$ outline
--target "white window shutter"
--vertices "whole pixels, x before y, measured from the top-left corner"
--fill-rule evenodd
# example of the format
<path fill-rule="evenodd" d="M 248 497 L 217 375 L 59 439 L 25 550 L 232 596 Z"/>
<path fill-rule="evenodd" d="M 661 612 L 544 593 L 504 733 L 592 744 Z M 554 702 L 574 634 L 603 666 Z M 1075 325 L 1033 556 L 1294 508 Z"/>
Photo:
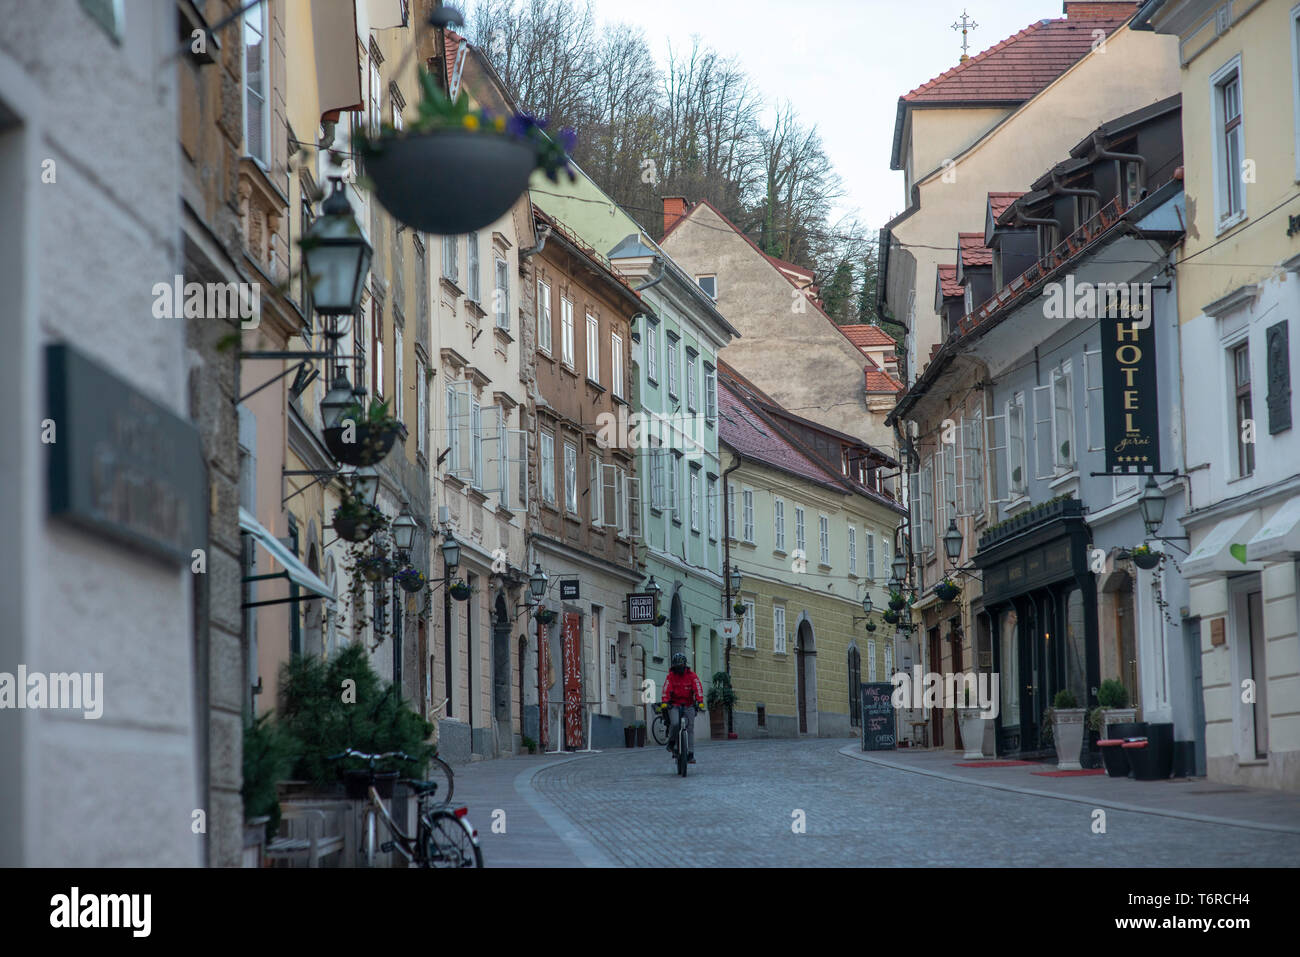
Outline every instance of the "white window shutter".
<path fill-rule="evenodd" d="M 525 430 L 507 430 L 505 434 L 505 487 L 502 500 L 509 509 L 526 510 L 528 501 L 528 472 L 527 468 L 528 434 Z"/>
<path fill-rule="evenodd" d="M 1032 391 L 1033 399 L 1035 466 L 1035 478 L 1042 480 L 1049 480 L 1055 476 L 1055 464 L 1051 401 L 1051 384 L 1044 386 L 1034 386 Z"/>
<path fill-rule="evenodd" d="M 1008 455 L 1007 415 L 989 415 L 985 422 L 988 440 L 987 445 L 989 458 L 990 502 L 994 504 L 1004 503 L 1010 500 L 1010 465 Z"/>
<path fill-rule="evenodd" d="M 617 527 L 621 517 L 619 513 L 617 489 L 618 476 L 615 465 L 608 463 L 600 463 L 600 484 L 599 488 L 602 499 L 602 514 L 603 518 L 601 525 L 606 528 Z"/>
<path fill-rule="evenodd" d="M 473 464 L 474 460 L 472 422 L 472 390 L 471 383 L 467 381 L 455 381 L 449 384 L 449 399 L 454 399 L 454 409 L 449 417 L 449 442 L 454 443 L 456 450 L 452 456 L 455 460 L 454 465 L 450 472 L 454 477 L 463 481 L 470 481 L 473 476 Z"/>
<path fill-rule="evenodd" d="M 1104 451 L 1104 415 L 1101 350 L 1084 351 L 1084 393 L 1087 451 L 1091 452 Z"/>
<path fill-rule="evenodd" d="M 630 538 L 638 540 L 641 536 L 641 493 L 640 478 L 628 474 L 624 479 L 625 490 L 624 499 L 626 503 L 628 518 L 625 527 Z"/>

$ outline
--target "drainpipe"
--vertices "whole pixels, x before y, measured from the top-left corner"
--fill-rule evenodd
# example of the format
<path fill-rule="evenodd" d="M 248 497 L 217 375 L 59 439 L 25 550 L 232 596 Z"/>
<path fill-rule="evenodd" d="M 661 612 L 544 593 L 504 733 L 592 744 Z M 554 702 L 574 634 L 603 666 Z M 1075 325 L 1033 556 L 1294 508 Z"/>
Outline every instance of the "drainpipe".
<path fill-rule="evenodd" d="M 646 282 L 634 287 L 633 291 L 639 293 L 658 284 L 666 277 L 667 273 L 665 263 L 659 256 L 655 256 L 653 262 L 659 266 L 659 272 L 656 277 Z"/>
<path fill-rule="evenodd" d="M 1052 177 L 1052 185 L 1049 192 L 1053 194 L 1080 196 L 1090 196 L 1097 199 L 1099 207 L 1100 205 L 1101 193 L 1097 190 L 1063 186 L 1059 181 L 1059 174 L 1053 172 Z"/>
<path fill-rule="evenodd" d="M 728 475 L 742 465 L 742 459 L 735 454 L 732 464 L 724 470 L 722 477 L 723 517 L 724 566 L 722 570 L 726 597 L 726 620 L 732 619 L 732 599 L 730 582 L 729 511 Z M 730 679 L 730 669 L 731 641 L 729 638 L 725 646 L 725 671 Z M 733 731 L 732 707 L 728 706 L 727 715 L 727 728 L 729 736 Z"/>
<path fill-rule="evenodd" d="M 1109 151 L 1103 144 L 1101 134 L 1095 131 L 1092 136 L 1092 144 L 1097 158 L 1127 162 L 1134 162 L 1138 164 L 1141 171 L 1142 184 L 1146 183 L 1146 171 L 1147 163 L 1146 158 L 1139 154 L 1129 154 Z M 1122 196 L 1125 186 L 1121 182 L 1118 187 Z"/>
<path fill-rule="evenodd" d="M 538 240 L 535 246 L 519 252 L 520 261 L 542 251 L 552 231 L 551 225 L 543 223 L 540 227 L 538 233 Z"/>

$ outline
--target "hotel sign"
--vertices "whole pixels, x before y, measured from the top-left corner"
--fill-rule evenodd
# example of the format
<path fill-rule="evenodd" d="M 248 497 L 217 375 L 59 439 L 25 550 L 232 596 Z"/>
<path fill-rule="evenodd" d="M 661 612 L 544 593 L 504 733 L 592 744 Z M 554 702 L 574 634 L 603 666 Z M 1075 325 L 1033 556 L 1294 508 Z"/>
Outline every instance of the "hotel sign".
<path fill-rule="evenodd" d="M 1101 312 L 1100 329 L 1107 473 L 1155 472 L 1160 469 L 1159 422 L 1155 335 L 1152 319 L 1151 286 L 1138 286 L 1145 294 L 1146 302 L 1133 301 L 1143 296 L 1111 297 Z"/>
<path fill-rule="evenodd" d="M 206 480 L 200 436 L 194 426 L 69 346 L 60 344 L 46 347 L 48 416 L 54 424 L 54 440 L 48 446 L 49 513 L 174 563 L 189 563 L 193 549 L 206 547 Z"/>

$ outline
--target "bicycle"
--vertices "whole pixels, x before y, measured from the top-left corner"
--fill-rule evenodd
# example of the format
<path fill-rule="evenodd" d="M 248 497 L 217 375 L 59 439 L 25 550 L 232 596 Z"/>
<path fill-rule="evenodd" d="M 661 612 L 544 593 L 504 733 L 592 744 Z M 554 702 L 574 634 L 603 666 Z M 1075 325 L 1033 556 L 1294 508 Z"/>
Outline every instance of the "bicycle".
<path fill-rule="evenodd" d="M 407 835 L 391 816 L 375 786 L 377 761 L 389 759 L 411 760 L 410 756 L 400 751 L 372 754 L 349 748 L 339 754 L 328 756 L 331 761 L 354 757 L 368 761 L 367 805 L 362 830 L 362 855 L 368 868 L 373 866 L 376 850 L 385 853 L 396 851 L 409 863 L 421 868 L 444 867 L 484 867 L 476 830 L 468 820 L 466 807 L 452 808 L 446 800 L 433 804 L 440 785 L 437 781 L 403 780 L 414 792 L 417 800 L 417 826 L 415 835 Z M 378 824 L 382 821 L 393 840 L 379 842 Z"/>
<path fill-rule="evenodd" d="M 668 742 L 669 724 L 666 711 L 662 709 L 658 709 L 656 715 L 651 724 L 651 729 L 653 738 L 658 746 L 666 746 Z"/>
<path fill-rule="evenodd" d="M 678 731 L 678 738 L 676 742 L 675 755 L 678 774 L 683 777 L 687 777 L 690 751 L 689 744 L 689 734 L 687 726 L 685 708 L 696 706 L 661 704 L 659 708 L 660 716 L 665 717 L 670 709 L 675 708 L 679 710 Z"/>

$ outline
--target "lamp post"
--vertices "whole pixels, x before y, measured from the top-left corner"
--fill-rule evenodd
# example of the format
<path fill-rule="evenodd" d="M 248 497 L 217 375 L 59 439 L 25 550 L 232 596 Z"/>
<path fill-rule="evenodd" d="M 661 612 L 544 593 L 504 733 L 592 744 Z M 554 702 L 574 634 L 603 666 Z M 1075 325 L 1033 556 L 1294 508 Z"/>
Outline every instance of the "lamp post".
<path fill-rule="evenodd" d="M 533 572 L 529 579 L 529 586 L 530 594 L 538 605 L 544 598 L 547 590 L 548 582 L 548 577 L 545 572 L 541 569 L 540 563 L 535 563 L 535 567 Z"/>
<path fill-rule="evenodd" d="M 738 594 L 743 582 L 742 574 L 734 564 L 729 564 L 725 571 L 726 600 L 727 608 L 726 612 L 727 620 L 732 620 L 732 601 L 733 593 Z M 732 640 L 728 637 L 724 651 L 724 669 L 730 683 L 730 661 Z M 729 739 L 734 732 L 733 721 L 733 708 L 728 704 L 727 713 L 727 730 Z"/>
<path fill-rule="evenodd" d="M 392 533 L 393 543 L 396 550 L 399 564 L 405 565 L 409 564 L 411 551 L 413 547 L 417 524 L 407 508 L 404 507 L 392 524 Z"/>
<path fill-rule="evenodd" d="M 963 543 L 963 536 L 957 526 L 954 518 L 950 520 L 950 525 L 943 537 L 945 552 L 951 565 L 955 568 L 961 555 Z"/>
<path fill-rule="evenodd" d="M 1153 476 L 1149 476 L 1139 499 L 1139 509 L 1148 537 L 1155 537 L 1157 531 L 1163 523 L 1167 503 L 1164 495 L 1160 490 Z"/>
<path fill-rule="evenodd" d="M 329 316 L 353 315 L 357 313 L 373 252 L 354 216 L 340 177 L 334 176 L 331 180 L 334 188 L 321 207 L 321 214 L 313 223 L 301 241 L 304 268 L 307 274 L 314 312 Z"/>
<path fill-rule="evenodd" d="M 453 680 L 451 660 L 452 643 L 451 626 L 451 608 L 450 583 L 459 564 L 460 546 L 452 534 L 447 533 L 440 548 L 444 563 L 444 664 L 445 692 L 449 703 L 445 716 L 451 717 L 453 708 L 452 697 Z"/>

